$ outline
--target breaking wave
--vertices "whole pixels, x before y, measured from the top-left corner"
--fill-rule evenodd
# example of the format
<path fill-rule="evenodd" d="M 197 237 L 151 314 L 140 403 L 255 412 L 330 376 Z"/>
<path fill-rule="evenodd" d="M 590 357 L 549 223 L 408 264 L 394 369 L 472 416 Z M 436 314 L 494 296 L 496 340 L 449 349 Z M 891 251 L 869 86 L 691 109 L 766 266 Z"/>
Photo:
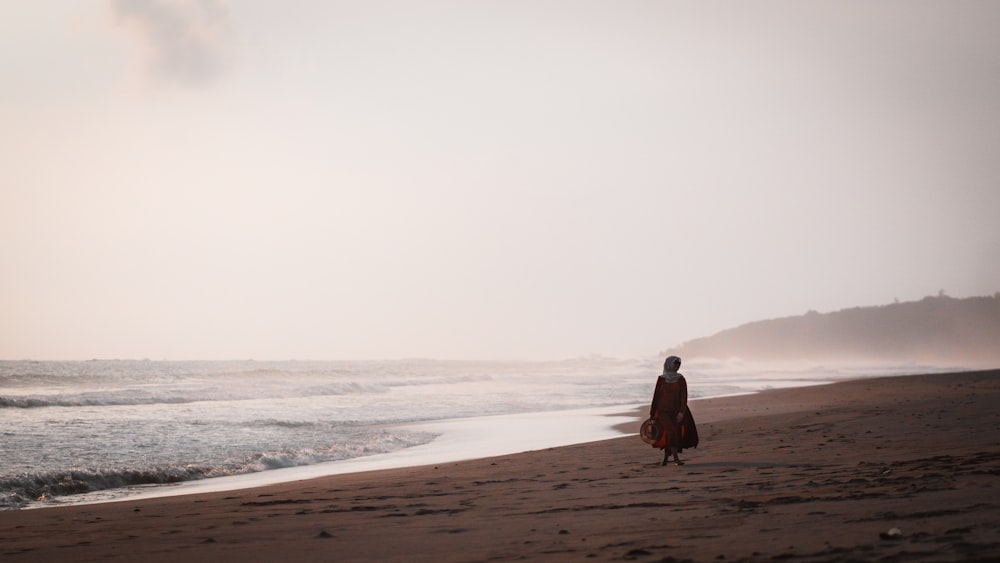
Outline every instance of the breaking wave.
<path fill-rule="evenodd" d="M 26 473 L 0 478 L 0 510 L 21 508 L 34 503 L 48 504 L 58 503 L 60 497 L 116 489 L 123 495 L 131 488 L 153 485 L 159 485 L 272 470 L 347 459 L 390 452 L 430 442 L 436 436 L 432 433 L 374 430 L 361 442 L 346 441 L 327 448 L 305 449 L 288 449 L 253 453 L 216 464 L 195 464 L 179 466 L 81 468 L 33 473 Z"/>

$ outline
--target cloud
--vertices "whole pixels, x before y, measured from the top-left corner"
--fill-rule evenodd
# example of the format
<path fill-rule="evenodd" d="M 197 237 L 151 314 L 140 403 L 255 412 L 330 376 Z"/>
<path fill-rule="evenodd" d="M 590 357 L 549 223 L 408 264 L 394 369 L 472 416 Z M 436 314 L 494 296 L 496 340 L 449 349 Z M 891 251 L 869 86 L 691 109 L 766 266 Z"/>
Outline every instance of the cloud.
<path fill-rule="evenodd" d="M 229 24 L 229 11 L 226 0 L 111 0 L 116 19 L 136 30 L 149 51 L 149 70 L 157 75 L 187 86 L 204 86 L 217 80 L 227 71 L 230 61 L 231 30 Z"/>

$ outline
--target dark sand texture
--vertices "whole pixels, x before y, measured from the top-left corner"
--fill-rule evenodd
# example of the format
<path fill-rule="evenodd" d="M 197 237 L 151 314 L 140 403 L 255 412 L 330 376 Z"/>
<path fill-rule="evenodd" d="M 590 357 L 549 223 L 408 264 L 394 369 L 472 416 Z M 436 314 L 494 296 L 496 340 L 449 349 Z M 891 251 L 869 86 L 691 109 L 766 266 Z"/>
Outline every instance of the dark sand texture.
<path fill-rule="evenodd" d="M 687 465 L 660 467 L 661 454 L 633 435 L 595 443 L 445 465 L 352 474 L 225 493 L 34 510 L 0 512 L 0 558 L 4 561 L 485 561 L 524 560 L 747 561 L 1000 561 L 1000 371 L 955 374 L 872 379 L 695 402 L 692 406 L 701 434 L 701 446 L 684 454 Z"/>

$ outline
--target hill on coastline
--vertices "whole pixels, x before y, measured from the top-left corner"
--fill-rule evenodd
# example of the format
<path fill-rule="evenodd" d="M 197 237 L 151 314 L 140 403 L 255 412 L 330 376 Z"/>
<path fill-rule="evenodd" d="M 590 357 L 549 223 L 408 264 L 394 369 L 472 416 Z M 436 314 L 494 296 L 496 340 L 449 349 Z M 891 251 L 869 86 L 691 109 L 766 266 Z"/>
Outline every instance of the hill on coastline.
<path fill-rule="evenodd" d="M 1000 292 L 991 297 L 952 298 L 942 295 L 911 302 L 900 302 L 882 306 L 853 308 L 827 313 L 809 312 L 804 315 L 753 322 L 683 343 L 667 352 L 684 357 L 736 358 L 766 361 L 781 360 L 848 361 L 865 360 L 888 361 L 915 361 L 936 364 L 947 362 L 971 366 L 1000 365 Z"/>

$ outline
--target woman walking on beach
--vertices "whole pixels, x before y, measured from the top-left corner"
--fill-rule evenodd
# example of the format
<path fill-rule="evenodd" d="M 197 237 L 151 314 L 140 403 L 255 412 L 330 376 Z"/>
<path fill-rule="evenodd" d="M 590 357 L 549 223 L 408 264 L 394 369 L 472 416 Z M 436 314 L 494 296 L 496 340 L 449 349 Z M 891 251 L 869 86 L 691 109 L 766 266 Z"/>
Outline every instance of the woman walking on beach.
<path fill-rule="evenodd" d="M 665 450 L 662 465 L 667 465 L 671 454 L 676 465 L 684 465 L 677 455 L 685 448 L 696 447 L 698 443 L 698 435 L 694 420 L 688 407 L 688 397 L 686 379 L 678 372 L 682 360 L 676 356 L 670 356 L 665 360 L 662 374 L 657 379 L 650 409 L 650 417 L 655 420 L 660 429 L 659 437 L 651 446 Z"/>

